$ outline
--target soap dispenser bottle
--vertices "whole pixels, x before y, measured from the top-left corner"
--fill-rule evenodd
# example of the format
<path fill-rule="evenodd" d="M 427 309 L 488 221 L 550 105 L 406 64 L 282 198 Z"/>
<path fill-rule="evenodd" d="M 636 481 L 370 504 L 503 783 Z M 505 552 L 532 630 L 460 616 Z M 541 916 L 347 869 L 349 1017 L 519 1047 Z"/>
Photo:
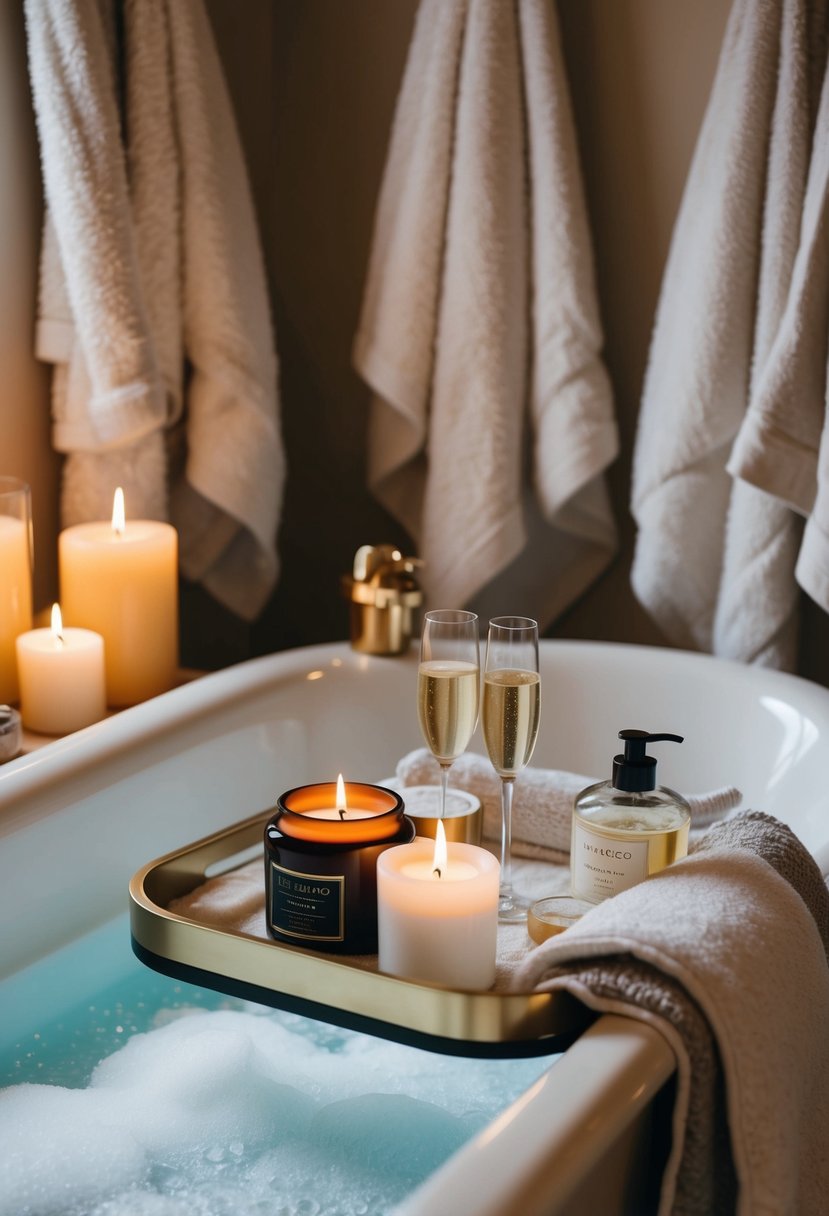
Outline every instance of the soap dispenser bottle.
<path fill-rule="evenodd" d="M 618 732 L 625 745 L 624 754 L 614 756 L 612 780 L 590 785 L 576 797 L 574 805 L 571 850 L 571 887 L 575 897 L 597 903 L 624 890 L 686 855 L 690 822 L 690 809 L 684 798 L 673 790 L 656 784 L 656 759 L 646 754 L 646 744 L 659 741 L 682 742 L 682 737 L 671 734 L 650 734 L 642 730 L 626 729 Z"/>

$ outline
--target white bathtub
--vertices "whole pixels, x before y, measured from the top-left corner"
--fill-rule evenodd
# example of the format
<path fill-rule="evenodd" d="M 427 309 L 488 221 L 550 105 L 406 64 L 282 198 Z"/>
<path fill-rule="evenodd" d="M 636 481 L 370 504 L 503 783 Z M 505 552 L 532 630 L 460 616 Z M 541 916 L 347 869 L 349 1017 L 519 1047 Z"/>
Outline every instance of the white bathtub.
<path fill-rule="evenodd" d="M 273 805 L 276 794 L 292 785 L 342 772 L 354 780 L 372 780 L 391 773 L 398 758 L 420 742 L 415 710 L 415 658 L 377 659 L 357 655 L 344 643 L 285 652 L 206 677 L 0 767 L 0 980 L 105 922 L 125 908 L 129 878 L 144 862 Z M 630 727 L 684 734 L 686 743 L 661 749 L 661 781 L 691 792 L 731 783 L 743 789 L 746 803 L 787 820 L 829 873 L 829 692 L 797 678 L 673 651 L 601 644 L 542 642 L 543 714 L 534 763 L 602 777 L 609 774 L 619 728 Z M 453 1210 L 485 1215 L 623 1209 L 642 1182 L 630 1166 L 645 1145 L 651 1100 L 671 1075 L 674 1060 L 659 1035 L 640 1023 L 607 1016 L 599 1020 L 528 1093 L 434 1175 L 399 1210 L 409 1216 L 440 1216 Z M 596 1179 L 606 1187 L 601 1202 L 595 1198 Z"/>

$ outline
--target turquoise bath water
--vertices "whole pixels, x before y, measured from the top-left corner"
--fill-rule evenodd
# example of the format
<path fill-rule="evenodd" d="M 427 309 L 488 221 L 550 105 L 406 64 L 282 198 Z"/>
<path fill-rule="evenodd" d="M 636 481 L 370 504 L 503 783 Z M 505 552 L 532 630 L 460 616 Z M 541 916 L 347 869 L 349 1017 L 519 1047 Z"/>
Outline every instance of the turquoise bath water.
<path fill-rule="evenodd" d="M 163 977 L 139 964 L 130 953 L 127 918 L 121 918 L 0 983 L 0 1216 L 381 1216 L 550 1067 L 551 1058 L 489 1061 L 439 1056 L 247 1003 Z"/>

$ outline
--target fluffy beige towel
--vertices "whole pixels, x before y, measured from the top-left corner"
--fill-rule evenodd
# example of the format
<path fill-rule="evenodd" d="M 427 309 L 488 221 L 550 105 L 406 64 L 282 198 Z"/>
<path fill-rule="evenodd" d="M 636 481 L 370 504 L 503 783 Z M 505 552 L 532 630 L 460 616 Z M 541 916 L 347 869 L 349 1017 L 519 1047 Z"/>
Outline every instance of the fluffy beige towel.
<path fill-rule="evenodd" d="M 370 429 L 369 477 L 373 490 L 416 538 L 425 561 L 424 582 L 430 603 L 468 603 L 508 567 L 513 601 L 518 587 L 526 609 L 546 622 L 576 597 L 606 564 L 615 547 L 615 533 L 601 474 L 617 453 L 610 388 L 599 355 L 601 337 L 592 279 L 592 262 L 568 97 L 553 7 L 542 0 L 521 0 L 515 7 L 492 0 L 422 0 L 394 122 L 354 356 L 356 368 L 376 392 Z M 523 474 L 526 429 L 531 428 L 537 505 L 530 505 Z M 524 552 L 528 529 L 537 530 L 531 554 Z"/>
<path fill-rule="evenodd" d="M 184 411 L 185 457 L 174 462 L 171 516 L 180 532 L 181 569 L 241 616 L 255 616 L 276 579 L 275 535 L 284 476 L 284 460 L 278 426 L 276 368 L 263 267 L 244 165 L 229 99 L 202 0 L 135 0 L 125 7 L 116 39 L 111 0 L 26 0 L 30 68 L 49 209 L 42 252 L 37 355 L 55 364 L 53 384 L 54 444 L 67 455 L 62 497 L 64 524 L 109 516 L 115 484 L 124 484 L 129 515 L 166 518 L 168 511 L 164 428 L 175 424 Z"/>
<path fill-rule="evenodd" d="M 599 779 L 563 771 L 528 767 L 516 778 L 513 817 L 513 850 L 515 854 L 561 863 L 569 861 L 573 805 L 576 795 Z M 490 840 L 500 839 L 501 827 L 500 780 L 485 756 L 466 752 L 454 762 L 450 771 L 450 785 L 466 790 L 480 799 L 484 816 L 483 835 Z M 743 795 L 734 787 L 726 787 L 708 793 L 686 796 L 692 815 L 692 829 L 706 828 L 738 806 Z M 396 770 L 396 783 L 405 797 L 405 786 L 437 783 L 439 775 L 438 763 L 426 748 L 411 751 L 399 761 Z"/>
<path fill-rule="evenodd" d="M 689 175 L 667 265 L 652 344 L 635 449 L 632 502 L 639 531 L 631 579 L 637 596 L 675 644 L 778 667 L 792 667 L 795 658 L 797 591 L 793 573 L 801 533 L 798 520 L 787 507 L 743 481 L 733 485 L 725 463 L 745 416 L 754 379 L 762 374 L 781 322 L 798 246 L 809 158 L 812 105 L 810 66 L 812 20 L 821 27 L 825 4 L 794 0 L 734 0 L 716 78 Z"/>
<path fill-rule="evenodd" d="M 829 1182 L 829 965 L 829 894 L 815 862 L 786 826 L 759 812 L 749 812 L 713 829 L 692 856 L 591 910 L 575 927 L 535 949 L 515 975 L 515 989 L 566 990 L 595 1010 L 624 1013 L 648 1022 L 661 1031 L 677 1054 L 678 1074 L 671 1155 L 663 1181 L 660 1211 L 704 1215 L 735 1210 L 743 1216 L 805 1216 L 825 1211 Z"/>
<path fill-rule="evenodd" d="M 799 80 L 780 82 L 777 99 L 794 110 L 786 141 L 775 164 L 773 142 L 768 186 L 794 180 L 805 185 L 801 222 L 781 234 L 776 246 L 764 250 L 763 270 L 772 281 L 762 286 L 761 299 L 773 292 L 783 295 L 775 310 L 780 319 L 777 332 L 761 344 L 769 353 L 764 365 L 755 371 L 756 384 L 747 413 L 730 456 L 729 471 L 783 501 L 808 518 L 816 497 L 818 451 L 825 414 L 827 343 L 829 339 L 829 85 L 829 69 L 824 72 L 823 87 L 804 69 L 826 60 L 825 28 L 822 37 L 811 37 L 812 57 L 801 51 L 797 61 L 801 69 Z M 786 247 L 783 237 L 799 234 L 797 250 Z M 804 41 L 812 31 L 798 29 Z"/>

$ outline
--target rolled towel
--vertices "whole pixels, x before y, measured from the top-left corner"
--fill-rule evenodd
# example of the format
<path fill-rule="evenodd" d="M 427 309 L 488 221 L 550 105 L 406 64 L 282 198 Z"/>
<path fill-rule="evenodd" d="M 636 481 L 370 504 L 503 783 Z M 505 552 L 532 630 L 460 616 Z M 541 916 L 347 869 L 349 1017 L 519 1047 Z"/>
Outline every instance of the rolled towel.
<path fill-rule="evenodd" d="M 600 779 L 566 771 L 535 768 L 526 768 L 516 778 L 516 792 L 513 822 L 513 848 L 520 855 L 541 857 L 558 862 L 569 858 L 573 801 L 578 792 Z M 465 753 L 452 764 L 449 783 L 480 798 L 483 810 L 483 836 L 492 839 L 499 838 L 501 817 L 500 780 L 488 759 L 475 753 Z M 692 830 L 706 828 L 737 807 L 743 798 L 741 792 L 732 785 L 705 793 L 685 796 L 690 806 Z M 438 780 L 439 765 L 427 748 L 419 748 L 404 756 L 397 765 L 396 780 L 402 786 L 428 784 Z"/>

